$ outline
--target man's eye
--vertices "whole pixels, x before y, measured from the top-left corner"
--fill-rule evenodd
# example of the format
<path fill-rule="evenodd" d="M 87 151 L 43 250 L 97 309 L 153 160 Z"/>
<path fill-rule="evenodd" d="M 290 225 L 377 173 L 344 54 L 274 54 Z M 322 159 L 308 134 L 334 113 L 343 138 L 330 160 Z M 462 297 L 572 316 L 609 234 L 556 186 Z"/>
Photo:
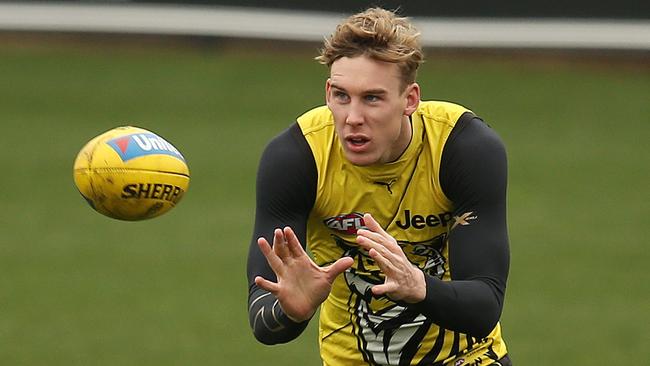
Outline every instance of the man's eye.
<path fill-rule="evenodd" d="M 374 95 L 366 95 L 365 98 L 366 101 L 373 102 L 379 101 L 381 99 L 378 96 Z"/>
<path fill-rule="evenodd" d="M 347 94 L 343 92 L 339 91 L 335 91 L 333 94 L 334 94 L 334 97 L 340 100 L 347 100 L 348 98 Z"/>

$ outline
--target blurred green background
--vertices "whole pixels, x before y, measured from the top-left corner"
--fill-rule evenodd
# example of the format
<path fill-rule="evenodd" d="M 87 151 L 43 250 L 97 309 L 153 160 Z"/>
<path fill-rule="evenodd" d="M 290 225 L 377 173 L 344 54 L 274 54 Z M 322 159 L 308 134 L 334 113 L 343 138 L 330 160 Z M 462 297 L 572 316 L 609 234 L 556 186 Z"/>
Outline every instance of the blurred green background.
<path fill-rule="evenodd" d="M 254 211 L 254 182 L 258 158 L 266 142 L 304 111 L 322 103 L 326 69 L 311 60 L 317 47 L 274 48 L 264 44 L 235 46 L 208 42 L 186 46 L 166 46 L 164 42 L 42 40 L 0 42 L 0 164 L 3 168 L 0 204 L 0 365 L 319 365 L 315 320 L 296 342 L 271 348 L 255 342 L 247 322 L 245 265 Z M 647 58 L 634 62 L 585 62 L 585 58 L 522 57 L 429 52 L 428 59 L 419 73 L 424 98 L 457 101 L 478 113 L 504 138 L 509 154 L 509 219 L 512 261 L 506 304 L 502 318 L 503 332 L 516 365 L 645 364 L 650 358 L 649 194 L 650 170 L 650 65 Z M 192 173 L 191 187 L 178 208 L 155 220 L 134 223 L 113 221 L 90 210 L 72 183 L 72 162 L 83 144 L 103 131 L 125 123 L 147 128 L 165 137 L 185 154 Z"/>

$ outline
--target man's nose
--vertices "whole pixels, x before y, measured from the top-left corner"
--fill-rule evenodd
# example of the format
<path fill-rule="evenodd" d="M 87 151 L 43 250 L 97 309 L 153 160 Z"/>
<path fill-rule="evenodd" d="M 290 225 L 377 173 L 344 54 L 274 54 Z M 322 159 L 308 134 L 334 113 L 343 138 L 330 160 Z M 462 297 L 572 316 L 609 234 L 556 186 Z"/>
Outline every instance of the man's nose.
<path fill-rule="evenodd" d="M 348 113 L 346 117 L 346 124 L 353 125 L 359 125 L 364 123 L 364 118 L 362 108 L 359 104 L 359 103 L 352 102 L 349 106 Z"/>

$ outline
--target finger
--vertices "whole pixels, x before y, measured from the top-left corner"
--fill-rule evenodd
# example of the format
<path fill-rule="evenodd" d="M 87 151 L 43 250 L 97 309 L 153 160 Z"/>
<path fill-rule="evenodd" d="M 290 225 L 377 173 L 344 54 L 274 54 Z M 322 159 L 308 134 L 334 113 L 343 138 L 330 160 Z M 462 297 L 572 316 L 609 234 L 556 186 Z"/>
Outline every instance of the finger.
<path fill-rule="evenodd" d="M 336 261 L 336 262 L 329 266 L 325 267 L 325 271 L 327 272 L 329 282 L 333 282 L 334 278 L 340 274 L 344 272 L 354 264 L 354 259 L 350 257 L 342 257 Z"/>
<path fill-rule="evenodd" d="M 381 245 L 386 247 L 394 253 L 398 253 L 402 251 L 402 248 L 398 245 L 396 240 L 382 228 L 376 220 L 370 214 L 366 213 L 364 216 L 364 223 L 369 230 L 361 229 L 357 231 L 357 234 L 368 238 Z"/>
<path fill-rule="evenodd" d="M 363 217 L 364 223 L 367 228 L 374 232 L 381 234 L 382 236 L 386 234 L 386 233 L 380 225 L 374 218 L 370 213 L 365 213 Z"/>
<path fill-rule="evenodd" d="M 357 236 L 362 236 L 378 243 L 384 241 L 384 237 L 382 234 L 372 231 L 364 229 L 361 229 L 357 230 Z"/>
<path fill-rule="evenodd" d="M 371 290 L 374 295 L 379 296 L 380 296 L 392 293 L 398 290 L 397 284 L 393 283 L 386 283 L 384 284 L 383 284 L 372 286 Z"/>
<path fill-rule="evenodd" d="M 383 238 L 375 240 L 364 235 L 365 236 L 357 236 L 356 241 L 359 245 L 368 251 L 370 251 L 370 249 L 374 249 L 385 255 L 388 255 L 389 252 L 398 251 L 398 249 L 401 253 L 401 248 L 398 246 L 396 250 L 393 245 L 390 245 L 390 242 Z"/>
<path fill-rule="evenodd" d="M 274 296 L 278 292 L 280 287 L 277 283 L 267 280 L 260 276 L 256 276 L 254 282 L 255 280 L 255 284 L 261 288 L 274 294 Z"/>
<path fill-rule="evenodd" d="M 282 259 L 289 257 L 290 255 L 289 249 L 287 248 L 286 239 L 282 230 L 278 228 L 274 230 L 273 249 L 277 256 Z"/>
<path fill-rule="evenodd" d="M 289 252 L 295 257 L 300 257 L 307 254 L 306 253 L 295 233 L 290 227 L 285 227 L 283 231 L 284 231 L 284 235 L 286 239 Z"/>
<path fill-rule="evenodd" d="M 393 263 L 393 260 L 400 260 L 395 258 L 393 254 L 389 252 L 384 248 L 384 252 L 381 252 L 373 248 L 374 249 L 369 250 L 369 256 L 373 259 L 380 269 L 386 276 L 390 277 L 397 273 L 397 268 L 396 263 Z"/>
<path fill-rule="evenodd" d="M 357 236 L 355 241 L 363 248 L 368 251 L 371 249 L 378 249 L 382 246 L 373 240 L 365 236 L 358 235 L 360 236 Z"/>
<path fill-rule="evenodd" d="M 282 268 L 283 264 L 280 258 L 276 254 L 266 239 L 260 236 L 257 241 L 259 247 L 262 253 L 265 257 L 269 265 L 274 272 L 278 275 L 281 273 Z"/>

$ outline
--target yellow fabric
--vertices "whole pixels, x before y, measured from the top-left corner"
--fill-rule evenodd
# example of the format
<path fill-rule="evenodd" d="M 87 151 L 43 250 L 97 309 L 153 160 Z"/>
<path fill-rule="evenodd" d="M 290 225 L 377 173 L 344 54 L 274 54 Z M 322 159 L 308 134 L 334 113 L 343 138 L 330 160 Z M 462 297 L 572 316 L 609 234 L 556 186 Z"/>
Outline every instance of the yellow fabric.
<path fill-rule="evenodd" d="M 447 234 L 452 222 L 452 204 L 440 189 L 439 168 L 444 145 L 457 120 L 468 110 L 452 103 L 430 101 L 421 103 L 412 117 L 413 136 L 408 148 L 396 162 L 380 166 L 360 167 L 348 163 L 335 132 L 332 114 L 326 106 L 315 108 L 298 118 L 299 125 L 313 153 L 318 172 L 317 197 L 308 222 L 307 243 L 314 260 L 320 265 L 326 265 L 346 255 L 355 258 L 354 266 L 335 280 L 331 294 L 320 308 L 319 343 L 324 365 L 398 365 L 402 358 L 414 366 L 426 357 L 426 364 L 441 362 L 452 364 L 463 357 L 462 364 L 489 365 L 491 358 L 504 356 L 506 351 L 498 324 L 486 339 L 480 340 L 439 328 L 424 317 L 385 298 L 373 298 L 369 292 L 371 284 L 383 283 L 383 276 L 366 252 L 355 244 L 355 230 L 363 226 L 362 214 L 368 212 L 396 239 L 411 261 L 430 274 L 449 281 Z"/>

